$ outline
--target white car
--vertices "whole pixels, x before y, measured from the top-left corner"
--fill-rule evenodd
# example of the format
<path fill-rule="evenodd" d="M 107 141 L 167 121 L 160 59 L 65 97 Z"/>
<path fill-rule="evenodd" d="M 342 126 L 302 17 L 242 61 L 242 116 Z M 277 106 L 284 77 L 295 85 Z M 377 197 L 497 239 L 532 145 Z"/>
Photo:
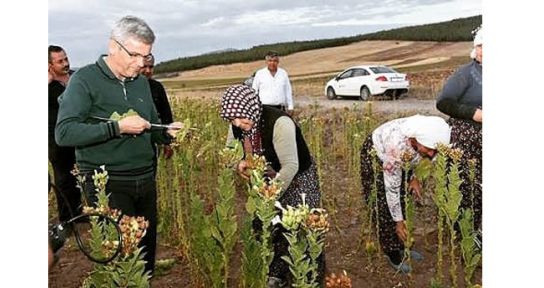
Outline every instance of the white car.
<path fill-rule="evenodd" d="M 328 99 L 334 99 L 338 96 L 359 96 L 363 101 L 367 101 L 371 96 L 378 95 L 387 95 L 394 99 L 398 98 L 402 95 L 407 93 L 410 85 L 406 74 L 400 73 L 387 66 L 379 65 L 364 65 L 351 67 L 341 72 L 334 78 L 327 82 L 325 86 L 325 93 Z"/>

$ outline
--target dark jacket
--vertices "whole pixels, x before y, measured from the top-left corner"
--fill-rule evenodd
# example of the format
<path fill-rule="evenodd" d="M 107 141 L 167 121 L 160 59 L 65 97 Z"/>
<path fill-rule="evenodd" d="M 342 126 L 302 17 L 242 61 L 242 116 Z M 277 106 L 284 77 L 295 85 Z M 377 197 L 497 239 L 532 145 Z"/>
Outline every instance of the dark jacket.
<path fill-rule="evenodd" d="M 167 95 L 163 86 L 160 82 L 153 79 L 148 79 L 149 84 L 154 104 L 158 114 L 160 121 L 165 124 L 169 124 L 173 122 L 173 118 L 171 109 L 170 105 L 168 101 Z"/>
<path fill-rule="evenodd" d="M 58 81 L 54 80 L 48 84 L 48 139 L 49 147 L 56 146 L 56 143 L 54 137 L 55 126 L 59 109 L 58 98 L 64 91 L 65 87 Z"/>
<path fill-rule="evenodd" d="M 48 157 L 51 162 L 55 165 L 58 163 L 68 163 L 63 166 L 72 166 L 75 162 L 74 147 L 62 147 L 56 144 L 54 136 L 55 126 L 59 109 L 58 98 L 64 91 L 65 87 L 58 81 L 54 80 L 48 84 Z"/>
<path fill-rule="evenodd" d="M 439 96 L 438 95 L 436 106 L 438 110 L 452 117 L 460 119 L 471 120 L 477 108 L 482 108 L 482 65 L 474 60 L 472 62 L 462 66 L 447 80 Z"/>

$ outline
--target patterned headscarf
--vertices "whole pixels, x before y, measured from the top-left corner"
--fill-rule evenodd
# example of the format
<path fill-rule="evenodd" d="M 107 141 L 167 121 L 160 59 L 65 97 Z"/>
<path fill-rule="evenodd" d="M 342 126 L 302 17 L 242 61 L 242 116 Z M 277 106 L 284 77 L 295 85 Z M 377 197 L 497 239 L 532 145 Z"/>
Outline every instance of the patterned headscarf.
<path fill-rule="evenodd" d="M 245 137 L 253 135 L 257 132 L 258 125 L 260 121 L 262 113 L 262 105 L 260 99 L 253 89 L 245 85 L 235 85 L 228 88 L 223 95 L 221 99 L 221 107 L 220 116 L 224 119 L 228 121 L 238 118 L 242 119 L 245 118 L 251 120 L 255 123 L 253 127 L 250 131 L 242 131 Z"/>

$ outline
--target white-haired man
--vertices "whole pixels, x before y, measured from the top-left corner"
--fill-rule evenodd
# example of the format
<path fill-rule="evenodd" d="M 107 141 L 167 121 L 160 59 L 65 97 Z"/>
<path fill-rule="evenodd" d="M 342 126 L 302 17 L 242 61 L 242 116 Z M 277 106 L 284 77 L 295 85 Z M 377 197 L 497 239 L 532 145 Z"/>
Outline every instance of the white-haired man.
<path fill-rule="evenodd" d="M 139 74 L 146 60 L 152 57 L 151 51 L 155 38 L 153 31 L 142 19 L 128 15 L 115 23 L 108 44 L 108 54 L 100 56 L 96 62 L 79 69 L 71 78 L 63 95 L 59 98 L 60 108 L 55 133 L 55 139 L 59 145 L 76 147 L 76 161 L 82 174 L 86 176 L 84 192 L 90 204 L 96 201 L 95 189 L 91 176 L 94 170 L 98 170 L 103 164 L 108 172 L 109 180 L 106 189 L 110 196 L 110 207 L 122 209 L 122 213 L 131 216 L 144 216 L 149 222 L 147 233 L 140 244 L 145 246 L 146 271 L 153 271 L 155 262 L 157 220 L 156 189 L 154 166 L 154 143 L 169 143 L 176 133 L 178 129 L 152 129 L 151 123 L 160 123 L 154 106 L 147 79 Z M 99 119 L 111 118 L 113 114 L 130 115 L 119 120 L 104 121 Z M 181 127 L 181 123 L 175 122 L 169 127 Z"/>

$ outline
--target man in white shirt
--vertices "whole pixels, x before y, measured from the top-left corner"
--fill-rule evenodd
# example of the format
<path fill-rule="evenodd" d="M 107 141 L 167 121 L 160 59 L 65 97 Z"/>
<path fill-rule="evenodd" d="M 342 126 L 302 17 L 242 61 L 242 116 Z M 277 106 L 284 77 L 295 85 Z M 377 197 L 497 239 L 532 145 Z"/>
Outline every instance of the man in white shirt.
<path fill-rule="evenodd" d="M 290 115 L 292 115 L 294 106 L 293 103 L 292 91 L 287 72 L 283 69 L 278 67 L 279 61 L 279 56 L 277 52 L 273 51 L 269 51 L 265 57 L 267 67 L 261 69 L 256 72 L 252 85 L 252 87 L 258 94 L 263 105 L 271 106 L 285 111 Z"/>

